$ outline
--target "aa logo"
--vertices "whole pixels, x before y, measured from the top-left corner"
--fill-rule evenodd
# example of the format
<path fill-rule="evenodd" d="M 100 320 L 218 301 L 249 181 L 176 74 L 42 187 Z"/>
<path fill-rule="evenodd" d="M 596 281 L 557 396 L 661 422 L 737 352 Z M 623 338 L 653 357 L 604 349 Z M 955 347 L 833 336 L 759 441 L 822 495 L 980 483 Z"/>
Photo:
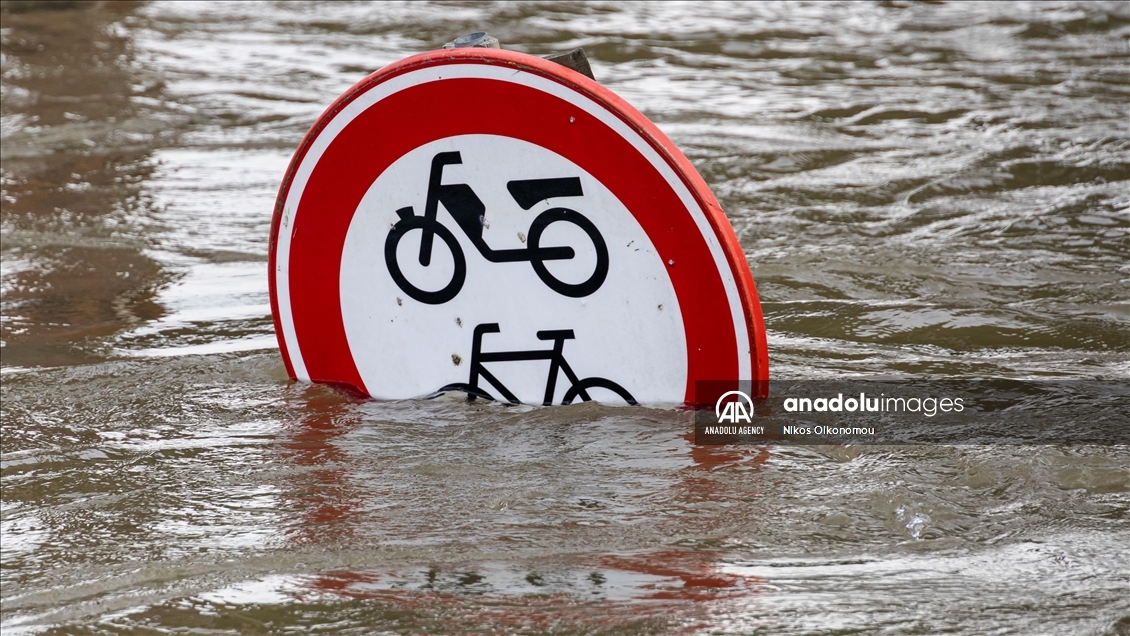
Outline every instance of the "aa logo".
<path fill-rule="evenodd" d="M 741 391 L 728 391 L 721 396 L 716 403 L 716 414 L 718 423 L 726 423 L 737 424 L 742 422 L 751 423 L 751 415 L 753 411 L 752 401 L 748 395 Z M 736 396 L 733 400 L 726 401 L 730 396 Z"/>

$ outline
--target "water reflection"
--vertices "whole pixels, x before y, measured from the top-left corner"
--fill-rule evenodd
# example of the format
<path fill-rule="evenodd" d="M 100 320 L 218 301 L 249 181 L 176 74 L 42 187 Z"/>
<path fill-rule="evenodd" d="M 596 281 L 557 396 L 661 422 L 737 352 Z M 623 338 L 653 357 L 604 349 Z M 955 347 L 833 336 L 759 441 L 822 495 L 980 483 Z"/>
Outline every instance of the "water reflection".
<path fill-rule="evenodd" d="M 285 547 L 299 549 L 309 544 L 349 545 L 356 524 L 364 520 L 358 517 L 365 504 L 365 493 L 352 485 L 355 469 L 348 456 L 337 444 L 338 440 L 352 431 L 362 420 L 355 407 L 356 398 L 351 399 L 342 391 L 314 387 L 301 405 L 302 415 L 288 430 L 283 431 L 281 465 L 293 467 L 284 473 L 289 477 L 285 483 L 286 495 L 290 500 L 285 507 L 300 516 L 287 524 Z"/>
<path fill-rule="evenodd" d="M 437 614 L 465 612 L 479 598 L 487 598 L 496 610 L 477 619 L 495 627 L 545 625 L 566 619 L 617 628 L 638 624 L 666 625 L 674 617 L 697 614 L 699 606 L 754 593 L 765 584 L 759 578 L 726 572 L 743 545 L 716 542 L 750 509 L 734 499 L 758 498 L 757 473 L 770 456 L 765 448 L 740 449 L 693 446 L 686 413 L 649 424 L 655 431 L 606 421 L 593 427 L 579 407 L 564 424 L 557 409 L 485 406 L 483 412 L 511 413 L 498 430 L 474 431 L 461 401 L 403 404 L 401 418 L 372 420 L 373 404 L 326 387 L 309 387 L 301 404 L 302 418 L 280 438 L 287 502 L 282 505 L 294 515 L 286 525 L 284 548 L 311 574 L 241 585 L 224 598 L 262 589 L 263 600 L 281 594 L 305 602 L 363 602 L 378 625 L 394 614 L 426 631 Z M 647 519 L 694 516 L 695 537 L 676 548 L 653 548 L 663 529 L 650 529 L 637 550 L 622 550 L 621 532 L 642 532 Z M 609 452 L 638 467 L 641 477 L 674 463 L 683 466 L 675 478 L 627 489 L 593 478 L 608 469 Z M 529 549 L 523 544 L 541 544 L 558 530 L 545 522 L 556 517 L 557 523 L 588 535 L 576 548 Z M 514 492 L 497 480 L 533 485 L 526 470 L 548 471 L 555 487 L 542 486 L 534 497 Z M 552 416 L 558 422 L 548 438 L 534 436 L 529 424 Z M 475 464 L 480 457 L 496 457 L 498 471 L 485 473 Z M 379 448 L 366 438 L 380 433 L 387 441 Z M 555 453 L 564 463 L 539 460 Z M 342 556 L 326 560 L 324 550 L 333 550 Z M 459 536 L 463 526 L 472 536 Z"/>
<path fill-rule="evenodd" d="M 162 310 L 153 300 L 155 290 L 165 279 L 158 263 L 145 253 L 145 240 L 139 240 L 147 211 L 140 184 L 154 172 L 149 157 L 153 140 L 162 126 L 146 114 L 146 104 L 163 99 L 160 83 L 137 73 L 131 33 L 121 23 L 137 9 L 134 3 L 14 3 L 4 9 L 5 28 L 0 43 L 3 60 L 3 252 L 3 322 L 0 326 L 5 365 L 30 366 L 68 364 L 97 358 L 99 353 L 81 345 L 82 340 L 107 335 L 161 316 Z"/>

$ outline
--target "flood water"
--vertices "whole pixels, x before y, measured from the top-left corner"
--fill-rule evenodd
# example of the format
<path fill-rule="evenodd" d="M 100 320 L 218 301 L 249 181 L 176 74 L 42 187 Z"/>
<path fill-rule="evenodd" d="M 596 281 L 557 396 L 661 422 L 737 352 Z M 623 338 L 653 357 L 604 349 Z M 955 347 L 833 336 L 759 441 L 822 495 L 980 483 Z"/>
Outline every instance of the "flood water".
<path fill-rule="evenodd" d="M 589 4 L 4 3 L 2 9 L 2 549 L 0 626 L 5 634 L 431 633 L 1130 634 L 1130 450 L 1125 446 L 694 446 L 686 411 L 635 407 L 512 407 L 450 400 L 379 402 L 286 379 L 268 306 L 266 256 L 273 201 L 291 155 L 311 123 L 335 97 L 376 68 L 483 28 L 509 48 L 542 55 L 584 46 L 597 79 L 642 110 L 682 148 L 715 191 L 743 243 L 766 313 L 772 378 L 909 377 L 1130 380 L 1130 4 L 1110 3 Z"/>

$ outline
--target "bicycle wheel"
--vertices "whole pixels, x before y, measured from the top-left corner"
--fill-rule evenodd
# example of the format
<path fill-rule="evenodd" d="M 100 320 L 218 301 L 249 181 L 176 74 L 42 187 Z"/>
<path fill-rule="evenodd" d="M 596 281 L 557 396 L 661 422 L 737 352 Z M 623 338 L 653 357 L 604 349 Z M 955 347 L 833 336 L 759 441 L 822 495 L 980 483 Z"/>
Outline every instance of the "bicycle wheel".
<path fill-rule="evenodd" d="M 410 216 L 399 221 L 392 227 L 386 239 L 384 253 L 389 273 L 400 289 L 410 297 L 422 303 L 436 305 L 448 302 L 458 294 L 465 281 L 466 273 L 466 263 L 464 255 L 454 234 L 440 223 L 428 220 L 421 216 Z M 454 265 L 452 280 L 444 287 L 437 291 L 426 291 L 415 286 L 404 276 L 397 259 L 397 247 L 402 238 L 410 231 L 417 229 L 422 231 L 427 227 L 445 243 L 452 254 Z"/>
<path fill-rule="evenodd" d="M 628 391 L 618 384 L 608 379 L 597 377 L 584 378 L 573 384 L 565 394 L 561 404 L 566 405 L 570 404 L 584 391 L 591 388 L 601 388 L 609 390 L 617 394 L 630 405 L 638 405 L 638 403 Z M 583 397 L 583 401 L 588 401 L 592 398 Z"/>
<path fill-rule="evenodd" d="M 530 226 L 528 240 L 529 250 L 531 254 L 530 263 L 540 279 L 550 288 L 565 296 L 577 298 L 588 296 L 600 288 L 607 276 L 609 265 L 609 256 L 607 246 L 602 236 L 594 224 L 585 216 L 573 210 L 565 208 L 553 208 L 538 215 Z M 575 284 L 567 283 L 558 279 L 546 268 L 544 259 L 540 258 L 541 251 L 540 244 L 542 234 L 548 226 L 556 222 L 565 222 L 574 224 L 584 231 L 593 243 L 597 258 L 596 266 L 591 276 L 583 282 Z"/>

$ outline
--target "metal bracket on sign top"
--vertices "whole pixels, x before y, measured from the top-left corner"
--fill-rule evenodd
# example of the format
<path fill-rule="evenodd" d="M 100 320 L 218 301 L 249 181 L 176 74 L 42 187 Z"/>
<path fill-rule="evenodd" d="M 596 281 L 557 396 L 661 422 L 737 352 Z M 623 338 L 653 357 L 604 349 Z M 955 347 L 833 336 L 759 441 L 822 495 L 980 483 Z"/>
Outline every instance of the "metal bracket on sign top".
<path fill-rule="evenodd" d="M 583 48 L 578 47 L 567 52 L 548 55 L 543 59 L 559 64 L 577 72 L 591 79 L 595 80 L 591 67 Z M 444 44 L 443 48 L 448 50 L 458 48 L 492 48 L 497 49 L 501 48 L 498 39 L 488 35 L 485 31 L 478 31 L 461 36 L 450 42 Z"/>

